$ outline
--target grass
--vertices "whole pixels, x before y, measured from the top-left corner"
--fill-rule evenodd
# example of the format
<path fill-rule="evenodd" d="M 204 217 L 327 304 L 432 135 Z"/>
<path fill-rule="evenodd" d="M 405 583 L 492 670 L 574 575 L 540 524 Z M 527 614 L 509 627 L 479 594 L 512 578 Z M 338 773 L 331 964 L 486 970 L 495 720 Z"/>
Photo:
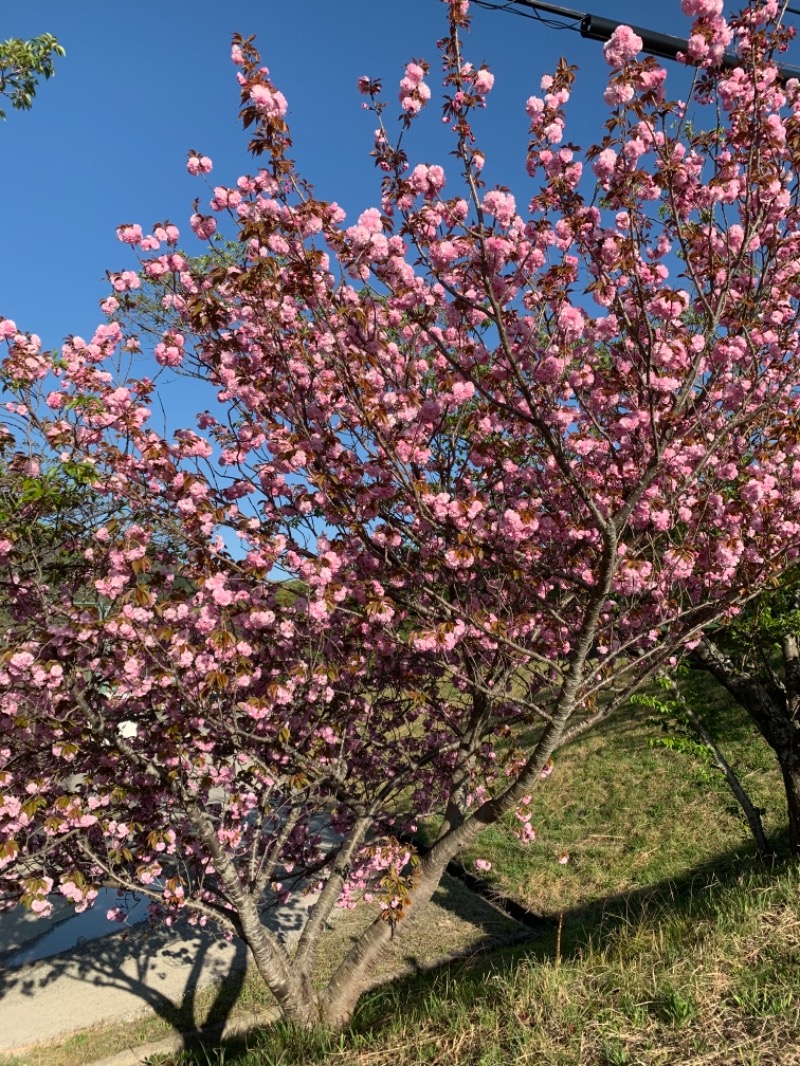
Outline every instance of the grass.
<path fill-rule="evenodd" d="M 741 859 L 728 861 L 727 870 L 640 898 L 564 932 L 558 954 L 555 931 L 531 945 L 497 952 L 479 963 L 451 965 L 431 975 L 398 981 L 365 997 L 349 1030 L 343 1034 L 303 1033 L 282 1025 L 227 1043 L 221 1050 L 160 1058 L 158 1066 L 401 1066 L 465 1064 L 472 1066 L 505 1066 L 509 1063 L 544 1063 L 562 1066 L 620 1066 L 674 1064 L 720 1066 L 739 1063 L 785 1066 L 800 1063 L 800 921 L 797 870 L 757 872 Z"/>
<path fill-rule="evenodd" d="M 533 806 L 538 841 L 523 848 L 503 826 L 486 833 L 466 862 L 482 857 L 492 862 L 490 877 L 497 889 L 551 919 L 547 932 L 534 941 L 419 975 L 438 955 L 458 949 L 467 952 L 508 930 L 508 924 L 453 882 L 443 886 L 428 923 L 421 923 L 385 973 L 407 973 L 364 997 L 349 1029 L 342 1034 L 302 1033 L 280 1024 L 224 1042 L 220 1047 L 160 1057 L 159 1066 L 413 1066 L 420 1063 L 495 1066 L 528 1062 L 570 1066 L 724 1066 L 800 1066 L 800 870 L 786 863 L 765 871 L 756 860 L 746 827 L 723 782 L 690 757 L 658 747 L 659 727 L 642 707 L 604 725 L 558 754 L 555 771 L 536 793 Z M 769 750 L 739 713 L 701 675 L 690 682 L 714 720 L 716 735 L 756 803 L 766 809 L 766 829 L 779 844 L 783 829 L 781 783 Z M 18 1066 L 77 1066 L 90 1058 L 76 1039 L 19 1059 Z M 364 917 L 345 915 L 331 931 L 330 959 L 342 954 Z M 130 1025 L 91 1038 L 94 1057 L 134 1043 Z M 270 1001 L 256 981 L 248 981 L 232 1013 L 267 1007 Z M 152 1039 L 160 1033 L 143 1031 L 138 1039 Z"/>
<path fill-rule="evenodd" d="M 554 772 L 534 793 L 531 807 L 538 840 L 524 846 L 513 837 L 515 818 L 485 832 L 463 859 L 468 868 L 479 856 L 493 863 L 488 877 L 500 890 L 538 913 L 556 916 L 562 912 L 601 904 L 610 897 L 634 892 L 683 875 L 686 870 L 699 867 L 732 850 L 752 854 L 752 843 L 747 826 L 722 776 L 692 757 L 657 746 L 663 730 L 647 708 L 635 707 L 619 718 L 605 723 L 556 755 Z M 716 737 L 756 805 L 766 810 L 765 829 L 778 838 L 786 820 L 780 773 L 771 750 L 742 715 L 703 674 L 690 677 L 694 706 L 703 706 L 714 723 Z M 564 866 L 558 862 L 566 854 L 570 858 Z"/>

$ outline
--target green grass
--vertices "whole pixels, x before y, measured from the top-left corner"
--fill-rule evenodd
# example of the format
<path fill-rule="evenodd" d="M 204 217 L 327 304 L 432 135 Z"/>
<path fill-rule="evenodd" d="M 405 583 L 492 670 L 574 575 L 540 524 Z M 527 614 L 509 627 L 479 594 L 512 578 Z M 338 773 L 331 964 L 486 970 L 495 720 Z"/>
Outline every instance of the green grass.
<path fill-rule="evenodd" d="M 436 973 L 394 983 L 365 997 L 349 1030 L 342 1034 L 302 1033 L 283 1025 L 227 1043 L 221 1050 L 161 1058 L 161 1066 L 322 1066 L 409 1066 L 459 1063 L 481 1066 L 533 1063 L 560 1066 L 601 1066 L 757 1063 L 766 1066 L 787 1066 L 800 1062 L 800 909 L 797 902 L 800 879 L 795 868 L 759 873 L 738 859 L 710 878 L 699 877 L 593 917 L 583 926 L 563 931 L 559 953 L 555 931 L 533 944 L 498 952 L 478 964 L 449 965 Z"/>
<path fill-rule="evenodd" d="M 222 1046 L 152 1060 L 164 1066 L 412 1066 L 423 1064 L 486 1066 L 532 1063 L 560 1066 L 730 1066 L 800 1066 L 800 869 L 779 860 L 769 871 L 758 862 L 744 822 L 723 781 L 688 756 L 657 747 L 660 728 L 645 708 L 635 708 L 558 754 L 554 773 L 536 792 L 533 805 L 537 842 L 522 847 L 503 826 L 486 833 L 465 862 L 481 857 L 492 861 L 490 877 L 497 889 L 551 919 L 546 933 L 530 943 L 416 976 L 401 977 L 364 997 L 349 1029 L 341 1034 L 299 1032 L 281 1024 L 224 1042 Z M 780 848 L 784 826 L 781 783 L 770 752 L 743 717 L 700 675 L 692 678 L 693 697 L 711 712 L 717 739 L 765 816 L 766 829 Z M 406 940 L 393 964 L 405 973 L 459 947 L 467 951 L 500 932 L 496 917 L 468 913 L 465 894 L 445 885 L 428 922 Z M 62 1053 L 64 1046 L 21 1060 L 22 1066 L 77 1066 L 78 1058 Z M 332 955 L 345 949 L 359 919 L 347 919 L 334 932 Z M 245 996 L 249 1009 L 267 1005 L 268 998 L 249 982 Z"/>
<path fill-rule="evenodd" d="M 493 863 L 488 877 L 501 892 L 523 903 L 534 912 L 553 915 L 600 904 L 612 897 L 639 891 L 682 876 L 689 869 L 698 868 L 729 852 L 754 853 L 748 828 L 722 776 L 688 755 L 657 746 L 664 731 L 647 708 L 634 707 L 556 754 L 554 773 L 535 790 L 531 807 L 538 839 L 524 846 L 514 838 L 515 818 L 486 831 L 462 860 L 469 868 L 478 856 Z M 703 674 L 691 677 L 695 705 L 703 705 L 714 719 L 716 737 L 756 805 L 766 810 L 765 827 L 778 844 L 786 823 L 781 778 L 771 750 L 742 715 Z M 566 866 L 558 862 L 563 855 L 570 855 Z"/>

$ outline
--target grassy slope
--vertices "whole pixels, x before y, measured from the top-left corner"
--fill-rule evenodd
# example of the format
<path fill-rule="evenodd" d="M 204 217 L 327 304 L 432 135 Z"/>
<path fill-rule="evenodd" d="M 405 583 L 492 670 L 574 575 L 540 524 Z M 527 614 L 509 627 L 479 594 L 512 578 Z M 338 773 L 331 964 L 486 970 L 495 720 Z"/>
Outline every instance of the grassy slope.
<path fill-rule="evenodd" d="M 658 746 L 665 734 L 649 709 L 634 707 L 618 718 L 602 725 L 556 757 L 554 774 L 534 793 L 532 808 L 537 841 L 524 847 L 513 836 L 514 819 L 485 833 L 465 859 L 466 863 L 483 856 L 494 864 L 490 876 L 501 891 L 525 903 L 534 912 L 553 915 L 609 902 L 609 898 L 651 889 L 731 853 L 751 854 L 750 835 L 739 809 L 720 774 L 688 756 Z M 784 827 L 783 800 L 780 779 L 772 753 L 741 713 L 713 683 L 700 674 L 690 676 L 688 694 L 715 724 L 714 734 L 755 803 L 765 811 L 765 829 L 778 839 Z M 568 863 L 561 865 L 558 859 L 569 854 Z"/>
<path fill-rule="evenodd" d="M 486 834 L 470 859 L 489 858 L 496 887 L 552 919 L 549 933 L 523 947 L 501 950 L 471 964 L 452 964 L 424 977 L 404 978 L 365 997 L 349 1031 L 336 1037 L 297 1034 L 284 1027 L 226 1043 L 223 1049 L 158 1061 L 203 1066 L 294 1066 L 329 1063 L 340 1066 L 413 1066 L 419 1063 L 500 1066 L 510 1063 L 622 1066 L 626 1064 L 800 1064 L 800 871 L 779 865 L 767 873 L 755 862 L 747 831 L 723 783 L 687 757 L 651 746 L 660 733 L 645 709 L 638 709 L 616 722 L 604 725 L 559 755 L 555 771 L 534 799 L 538 841 L 524 849 L 502 828 Z M 780 783 L 769 752 L 735 710 L 722 701 L 715 708 L 725 750 L 757 803 L 767 808 L 766 827 L 779 842 L 782 825 Z M 430 930 L 426 938 L 403 940 L 404 957 L 431 957 Z M 699 677 L 694 679 L 695 697 L 710 708 L 719 695 Z M 452 928 L 445 922 L 435 928 L 443 951 L 451 950 Z"/>

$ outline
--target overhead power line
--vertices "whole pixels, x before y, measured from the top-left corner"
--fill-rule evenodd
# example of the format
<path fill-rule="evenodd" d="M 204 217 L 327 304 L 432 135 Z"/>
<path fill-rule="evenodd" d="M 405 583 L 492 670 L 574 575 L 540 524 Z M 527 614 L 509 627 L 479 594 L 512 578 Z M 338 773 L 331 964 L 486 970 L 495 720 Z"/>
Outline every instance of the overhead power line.
<path fill-rule="evenodd" d="M 609 40 L 617 28 L 623 25 L 629 26 L 642 40 L 644 51 L 661 58 L 676 60 L 679 53 L 686 53 L 688 46 L 687 40 L 647 28 L 537 0 L 509 0 L 502 4 L 495 4 L 482 0 L 475 0 L 479 7 L 516 13 L 514 6 L 530 10 L 534 18 L 554 28 L 577 30 L 584 38 L 603 42 Z M 779 79 L 784 82 L 792 78 L 800 78 L 800 68 L 778 64 Z M 722 60 L 722 67 L 730 69 L 741 65 L 741 61 L 734 55 L 725 55 Z M 572 21 L 555 25 L 552 20 L 543 18 L 544 13 Z M 800 14 L 800 10 L 786 8 L 794 13 Z"/>

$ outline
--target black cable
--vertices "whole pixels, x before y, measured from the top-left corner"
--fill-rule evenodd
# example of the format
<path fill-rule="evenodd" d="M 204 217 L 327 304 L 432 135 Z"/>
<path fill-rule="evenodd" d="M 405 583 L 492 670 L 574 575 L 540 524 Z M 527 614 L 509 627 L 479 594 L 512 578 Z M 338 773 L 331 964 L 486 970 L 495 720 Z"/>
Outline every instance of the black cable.
<path fill-rule="evenodd" d="M 549 28 L 576 30 L 584 37 L 598 41 L 607 41 L 618 27 L 627 23 L 579 12 L 538 0 L 506 0 L 500 3 L 491 3 L 486 0 L 472 0 L 477 6 L 489 10 L 497 10 L 534 19 Z M 677 54 L 686 50 L 689 41 L 642 27 L 630 26 L 642 38 L 644 51 L 657 56 L 671 60 L 677 59 Z M 779 80 L 783 83 L 790 78 L 800 78 L 800 69 L 779 64 L 778 69 Z M 738 65 L 738 57 L 726 54 L 721 61 L 721 67 L 730 69 Z M 567 18 L 575 19 L 574 23 L 556 22 L 541 15 L 541 10 Z M 800 15 L 800 10 L 788 8 L 784 9 Z M 532 12 L 518 10 L 517 5 Z"/>
<path fill-rule="evenodd" d="M 559 30 L 570 30 L 579 31 L 580 19 L 573 23 L 558 22 L 550 18 L 545 18 L 537 9 L 523 10 L 515 6 L 520 0 L 506 0 L 502 3 L 491 3 L 486 0 L 473 0 L 474 6 L 489 10 L 494 10 L 516 15 L 536 21 L 549 28 Z"/>

